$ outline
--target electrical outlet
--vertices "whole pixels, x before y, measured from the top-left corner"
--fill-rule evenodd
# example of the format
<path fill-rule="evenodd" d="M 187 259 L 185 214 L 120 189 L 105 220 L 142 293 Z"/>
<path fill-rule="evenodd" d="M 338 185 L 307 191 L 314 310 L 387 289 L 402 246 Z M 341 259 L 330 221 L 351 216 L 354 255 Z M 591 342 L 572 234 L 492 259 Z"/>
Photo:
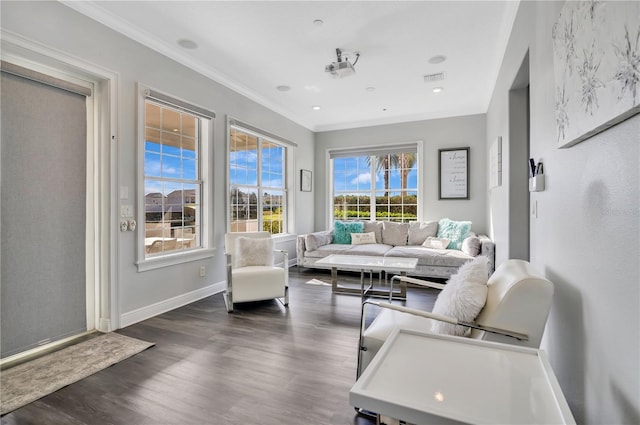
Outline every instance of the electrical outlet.
<path fill-rule="evenodd" d="M 120 230 L 123 232 L 128 230 L 128 226 L 129 226 L 128 222 L 126 220 L 122 220 L 120 223 Z"/>
<path fill-rule="evenodd" d="M 206 275 L 206 270 L 205 266 L 201 266 L 200 268 L 200 272 L 199 273 L 200 277 L 205 277 Z"/>

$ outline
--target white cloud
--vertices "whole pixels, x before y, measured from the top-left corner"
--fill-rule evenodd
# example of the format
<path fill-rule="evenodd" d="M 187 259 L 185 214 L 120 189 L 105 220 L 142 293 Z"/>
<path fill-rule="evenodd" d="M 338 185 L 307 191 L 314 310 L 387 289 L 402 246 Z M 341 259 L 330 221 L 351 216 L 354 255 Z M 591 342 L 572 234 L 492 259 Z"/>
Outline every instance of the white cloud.
<path fill-rule="evenodd" d="M 371 173 L 367 172 L 368 173 L 362 173 L 350 181 L 351 184 L 366 183 L 370 183 L 371 181 Z"/>

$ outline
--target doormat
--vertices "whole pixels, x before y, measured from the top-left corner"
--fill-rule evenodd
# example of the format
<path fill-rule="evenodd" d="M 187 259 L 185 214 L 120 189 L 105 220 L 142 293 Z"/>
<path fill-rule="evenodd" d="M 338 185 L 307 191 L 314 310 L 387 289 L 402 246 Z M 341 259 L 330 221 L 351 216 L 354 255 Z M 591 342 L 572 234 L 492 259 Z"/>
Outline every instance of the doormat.
<path fill-rule="evenodd" d="M 0 375 L 0 415 L 5 414 L 54 392 L 138 353 L 156 344 L 111 332 L 91 339 L 18 365 L 2 371 Z"/>

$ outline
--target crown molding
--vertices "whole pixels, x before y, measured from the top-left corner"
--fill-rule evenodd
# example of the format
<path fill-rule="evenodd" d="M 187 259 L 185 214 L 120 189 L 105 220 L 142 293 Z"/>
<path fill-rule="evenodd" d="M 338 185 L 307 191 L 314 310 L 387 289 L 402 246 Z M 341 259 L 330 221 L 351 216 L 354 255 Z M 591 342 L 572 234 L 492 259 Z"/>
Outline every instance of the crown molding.
<path fill-rule="evenodd" d="M 313 131 L 313 125 L 298 116 L 265 98 L 234 79 L 180 51 L 177 47 L 167 43 L 138 28 L 130 22 L 114 15 L 97 4 L 93 1 L 80 1 L 60 0 L 60 3 L 83 15 L 88 17 L 125 36 L 175 61 L 257 103 L 307 129 Z"/>

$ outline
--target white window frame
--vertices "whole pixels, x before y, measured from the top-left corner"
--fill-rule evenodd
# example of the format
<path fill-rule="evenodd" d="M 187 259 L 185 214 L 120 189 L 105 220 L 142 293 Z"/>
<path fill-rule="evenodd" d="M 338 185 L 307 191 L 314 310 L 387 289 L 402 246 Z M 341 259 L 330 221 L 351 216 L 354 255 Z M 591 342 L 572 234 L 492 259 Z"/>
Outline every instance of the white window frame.
<path fill-rule="evenodd" d="M 334 219 L 333 215 L 334 207 L 334 164 L 332 159 L 336 157 L 378 156 L 388 153 L 395 153 L 401 151 L 416 151 L 417 173 L 418 171 L 416 191 L 418 195 L 417 216 L 417 221 L 421 220 L 425 196 L 423 192 L 424 173 L 423 148 L 423 141 L 419 140 L 417 141 L 396 144 L 374 145 L 362 146 L 338 149 L 328 149 L 326 152 L 326 168 L 329 172 L 327 178 L 328 181 L 326 198 L 328 201 L 328 208 L 326 212 L 326 224 L 327 228 L 332 228 Z M 371 184 L 370 195 L 371 210 L 375 213 L 375 184 Z M 372 160 L 371 169 L 372 176 L 376 172 L 375 165 Z M 373 217 L 375 221 L 375 214 Z"/>
<path fill-rule="evenodd" d="M 137 208 L 136 221 L 141 224 L 136 228 L 138 242 L 137 247 L 137 259 L 136 264 L 139 272 L 180 264 L 187 262 L 214 257 L 215 249 L 213 242 L 213 204 L 212 199 L 213 177 L 212 157 L 215 113 L 189 102 L 160 92 L 139 83 L 138 88 L 138 121 L 137 202 Z M 200 133 L 198 163 L 198 167 L 200 171 L 201 189 L 200 211 L 196 213 L 200 218 L 200 247 L 184 251 L 173 251 L 146 259 L 145 250 L 145 176 L 144 172 L 145 156 L 145 105 L 147 99 L 162 103 L 175 109 L 187 111 L 202 118 L 202 127 Z"/>
<path fill-rule="evenodd" d="M 231 188 L 230 167 L 230 157 L 231 129 L 235 128 L 241 131 L 284 147 L 285 149 L 284 180 L 284 186 L 283 190 L 284 201 L 283 212 L 284 218 L 283 222 L 286 227 L 285 231 L 279 234 L 273 235 L 273 239 L 280 240 L 291 237 L 291 230 L 294 229 L 295 213 L 292 207 L 295 203 L 294 190 L 290 190 L 295 187 L 295 165 L 294 161 L 297 144 L 291 141 L 258 128 L 252 125 L 229 116 L 227 117 L 226 144 L 226 189 L 225 196 L 226 226 L 227 232 L 231 232 L 231 214 L 229 202 L 229 196 Z M 259 211 L 261 211 L 263 198 L 259 197 L 258 204 Z M 262 186 L 258 185 L 259 194 L 262 192 Z M 259 162 L 258 169 L 259 176 L 261 171 Z M 259 219 L 259 227 L 263 221 Z"/>

